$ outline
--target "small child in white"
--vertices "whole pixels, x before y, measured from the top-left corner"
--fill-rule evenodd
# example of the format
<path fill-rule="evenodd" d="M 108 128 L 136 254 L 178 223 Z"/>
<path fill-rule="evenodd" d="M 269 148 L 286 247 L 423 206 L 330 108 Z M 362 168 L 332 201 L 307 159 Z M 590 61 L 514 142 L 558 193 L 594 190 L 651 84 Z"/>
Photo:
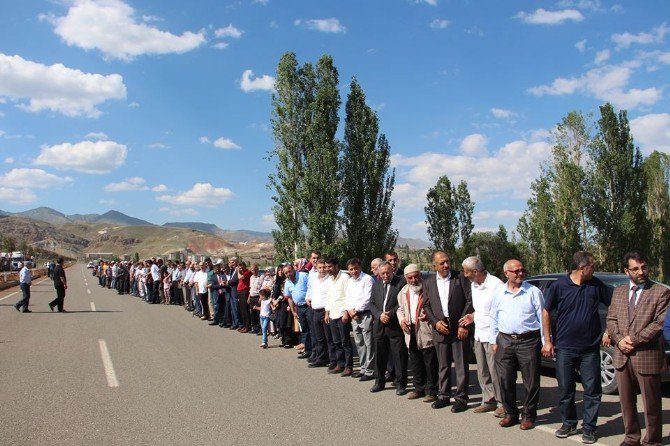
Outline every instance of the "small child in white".
<path fill-rule="evenodd" d="M 254 309 L 260 311 L 260 318 L 262 338 L 262 344 L 259 346 L 262 348 L 268 348 L 268 328 L 270 317 L 271 311 L 271 307 L 270 290 L 264 288 L 260 290 L 259 295 L 260 299 L 258 305 Z"/>

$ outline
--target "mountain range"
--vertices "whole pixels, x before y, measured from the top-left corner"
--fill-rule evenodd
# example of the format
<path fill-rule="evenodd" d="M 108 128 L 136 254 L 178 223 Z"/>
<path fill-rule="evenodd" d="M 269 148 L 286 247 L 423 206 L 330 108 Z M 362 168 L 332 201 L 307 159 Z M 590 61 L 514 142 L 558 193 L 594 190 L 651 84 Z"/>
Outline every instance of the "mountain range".
<path fill-rule="evenodd" d="M 27 210 L 22 212 L 12 213 L 0 210 L 0 216 L 11 216 L 49 223 L 55 226 L 80 222 L 99 224 L 106 224 L 118 226 L 147 226 L 160 227 L 150 222 L 130 216 L 115 210 L 111 210 L 102 214 L 74 214 L 68 215 L 48 207 L 39 207 L 34 209 Z M 178 228 L 194 230 L 214 235 L 230 242 L 251 243 L 272 243 L 272 233 L 246 230 L 237 230 L 223 229 L 214 224 L 198 222 L 168 222 L 161 226 L 167 228 Z M 398 238 L 397 246 L 408 246 L 412 249 L 423 249 L 431 246 L 428 242 L 420 239 Z"/>

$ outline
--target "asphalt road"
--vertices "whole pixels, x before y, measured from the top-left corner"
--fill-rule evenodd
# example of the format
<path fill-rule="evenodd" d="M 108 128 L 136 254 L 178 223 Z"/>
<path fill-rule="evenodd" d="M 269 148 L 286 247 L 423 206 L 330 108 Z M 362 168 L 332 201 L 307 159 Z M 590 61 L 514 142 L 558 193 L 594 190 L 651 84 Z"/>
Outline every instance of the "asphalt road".
<path fill-rule="evenodd" d="M 560 425 L 555 378 L 543 374 L 538 428 L 530 431 L 500 428 L 492 414 L 452 413 L 448 409 L 432 410 L 429 404 L 396 396 L 392 388 L 377 394 L 370 394 L 371 383 L 326 374 L 325 369 L 308 369 L 304 361 L 296 359 L 294 351 L 278 348 L 278 341 L 271 339 L 268 350 L 259 349 L 260 337 L 209 326 L 177 306 L 149 305 L 131 296 L 119 296 L 111 290 L 100 288 L 84 265 L 79 264 L 67 269 L 69 287 L 65 303 L 68 313 L 52 313 L 46 304 L 55 296 L 51 281 L 38 281 L 32 286 L 31 314 L 20 314 L 11 306 L 20 298 L 17 288 L 0 293 L 0 445 L 123 445 L 354 444 L 358 443 L 418 445 L 422 444 L 515 445 L 523 444 L 568 445 L 580 442 L 580 435 L 560 441 L 552 433 Z M 604 396 L 599 424 L 599 445 L 618 445 L 624 437 L 617 396 Z M 480 394 L 473 365 L 470 377 L 471 409 L 480 403 Z M 668 432 L 669 413 L 664 410 L 664 432 Z M 663 404 L 667 407 L 670 393 L 666 387 Z"/>

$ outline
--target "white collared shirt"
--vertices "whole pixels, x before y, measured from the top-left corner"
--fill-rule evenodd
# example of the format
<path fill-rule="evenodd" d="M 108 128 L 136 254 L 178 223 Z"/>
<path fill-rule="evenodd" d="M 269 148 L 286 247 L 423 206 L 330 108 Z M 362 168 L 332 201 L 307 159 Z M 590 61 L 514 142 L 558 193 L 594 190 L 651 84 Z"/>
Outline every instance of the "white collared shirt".
<path fill-rule="evenodd" d="M 318 275 L 315 277 L 310 277 L 310 285 L 309 285 L 311 292 L 311 304 L 313 309 L 317 310 L 324 309 L 327 305 L 328 296 L 328 292 L 330 284 L 330 275 L 326 274 L 323 278 L 319 278 Z"/>
<path fill-rule="evenodd" d="M 636 286 L 638 287 L 635 294 L 635 304 L 636 306 L 639 302 L 640 297 L 643 289 L 645 285 L 644 283 L 639 285 L 638 285 L 631 281 L 629 281 L 628 300 L 630 300 L 632 289 L 635 285 Z"/>
<path fill-rule="evenodd" d="M 450 281 L 451 273 L 450 271 L 446 278 L 442 278 L 437 272 L 436 275 L 436 282 L 437 286 L 444 317 L 449 317 L 448 308 L 448 300 L 450 288 Z"/>
<path fill-rule="evenodd" d="M 196 284 L 197 288 L 197 293 L 202 294 L 207 293 L 207 289 L 206 285 L 208 284 L 207 272 L 201 270 L 194 273 L 192 280 Z"/>
<path fill-rule="evenodd" d="M 409 317 L 411 324 L 418 324 L 417 316 L 418 304 L 420 292 L 415 292 L 408 286 L 409 297 L 410 311 Z"/>
<path fill-rule="evenodd" d="M 370 304 L 373 281 L 371 277 L 363 272 L 361 272 L 357 278 L 350 277 L 347 283 L 346 290 L 345 289 L 346 295 L 345 307 L 350 310 L 352 309 L 358 312 L 362 312 L 368 310 Z"/>
<path fill-rule="evenodd" d="M 331 276 L 329 282 L 327 303 L 325 308 L 329 313 L 329 317 L 332 319 L 337 319 L 341 318 L 343 313 L 346 309 L 345 304 L 346 297 L 345 292 L 347 281 L 349 280 L 349 276 L 341 271 L 339 271 L 336 277 Z"/>
<path fill-rule="evenodd" d="M 20 283 L 27 284 L 31 284 L 31 274 L 29 269 L 25 266 L 23 266 L 19 273 Z"/>
<path fill-rule="evenodd" d="M 490 311 L 496 287 L 502 285 L 503 282 L 497 277 L 487 272 L 486 278 L 482 284 L 471 283 L 472 300 L 474 310 L 475 340 L 481 342 L 489 342 L 490 336 L 491 318 Z"/>

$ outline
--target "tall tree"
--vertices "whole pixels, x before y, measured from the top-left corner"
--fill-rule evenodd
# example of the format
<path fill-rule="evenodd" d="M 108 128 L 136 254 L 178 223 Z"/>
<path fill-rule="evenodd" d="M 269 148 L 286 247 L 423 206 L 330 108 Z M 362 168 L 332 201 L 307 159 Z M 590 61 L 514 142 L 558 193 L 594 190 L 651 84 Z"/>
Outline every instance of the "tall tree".
<path fill-rule="evenodd" d="M 339 121 L 338 112 L 340 104 L 340 97 L 338 87 L 338 72 L 330 56 L 324 55 L 319 60 L 316 69 L 313 88 L 309 85 L 305 85 L 305 91 L 313 90 L 314 95 L 310 103 L 305 104 L 309 109 L 309 119 L 307 125 L 307 140 L 304 157 L 304 172 L 302 178 L 301 199 L 305 212 L 305 223 L 307 231 L 307 242 L 310 249 L 325 251 L 336 241 L 337 233 L 338 214 L 340 206 L 340 178 L 339 163 L 340 145 L 335 136 Z"/>
<path fill-rule="evenodd" d="M 462 245 L 467 245 L 469 239 L 474 228 L 472 218 L 475 204 L 471 200 L 466 181 L 462 180 L 458 185 L 455 192 L 456 200 L 456 208 L 458 217 L 459 233 Z"/>
<path fill-rule="evenodd" d="M 378 136 L 378 119 L 375 113 L 365 102 L 365 95 L 359 83 L 353 78 L 350 85 L 350 91 L 347 97 L 344 134 L 343 157 L 341 162 L 342 182 L 342 217 L 346 243 L 346 255 L 359 257 L 365 266 L 376 257 L 393 248 L 397 240 L 397 232 L 392 227 L 392 214 L 394 206 L 392 196 L 395 180 L 395 169 L 390 169 L 390 147 L 384 134 Z"/>
<path fill-rule="evenodd" d="M 294 53 L 289 52 L 282 56 L 278 65 L 273 98 L 273 111 L 272 122 L 275 145 L 268 156 L 277 160 L 275 172 L 269 176 L 268 186 L 274 190 L 273 199 L 275 203 L 273 211 L 278 230 L 272 232 L 277 255 L 283 259 L 292 259 L 298 257 L 298 253 L 303 249 L 305 242 L 304 226 L 305 216 L 301 205 L 305 147 L 309 118 L 309 109 L 307 105 L 311 98 L 311 91 L 305 91 L 305 86 L 310 84 L 308 70 L 300 69 Z"/>
<path fill-rule="evenodd" d="M 647 217 L 651 227 L 650 235 L 649 252 L 651 275 L 659 281 L 666 282 L 670 276 L 670 155 L 654 151 L 644 162 L 644 170 L 647 186 Z"/>
<path fill-rule="evenodd" d="M 590 138 L 584 116 L 580 113 L 574 111 L 567 114 L 557 126 L 554 132 L 555 144 L 552 151 L 552 162 L 548 172 L 551 183 L 551 194 L 554 201 L 560 252 L 563 266 L 569 265 L 573 252 L 583 249 L 588 249 L 589 234 L 586 218 L 584 194 L 585 173 L 582 165 L 586 150 L 590 142 Z"/>
<path fill-rule="evenodd" d="M 445 175 L 439 178 L 435 186 L 429 189 L 427 196 L 427 204 L 424 209 L 426 216 L 427 229 L 428 235 L 435 249 L 443 250 L 448 253 L 453 253 L 458 238 L 459 226 L 459 222 L 457 216 L 457 201 L 455 192 L 448 177 Z"/>
<path fill-rule="evenodd" d="M 597 233 L 595 239 L 599 247 L 603 266 L 607 270 L 614 271 L 619 269 L 619 260 L 626 251 L 635 248 L 646 250 L 648 239 L 648 225 L 646 211 L 646 191 L 641 154 L 634 145 L 625 109 L 617 114 L 610 103 L 600 106 L 601 117 L 598 122 L 598 133 L 589 149 L 590 160 L 589 167 L 591 174 L 587 179 L 586 198 L 586 210 L 588 218 Z"/>
<path fill-rule="evenodd" d="M 556 221 L 555 205 L 550 193 L 550 183 L 545 175 L 531 183 L 531 197 L 528 201 L 526 210 L 519 222 L 517 229 L 527 250 L 530 257 L 529 268 L 540 273 L 554 272 L 565 270 L 566 266 L 562 261 Z"/>

